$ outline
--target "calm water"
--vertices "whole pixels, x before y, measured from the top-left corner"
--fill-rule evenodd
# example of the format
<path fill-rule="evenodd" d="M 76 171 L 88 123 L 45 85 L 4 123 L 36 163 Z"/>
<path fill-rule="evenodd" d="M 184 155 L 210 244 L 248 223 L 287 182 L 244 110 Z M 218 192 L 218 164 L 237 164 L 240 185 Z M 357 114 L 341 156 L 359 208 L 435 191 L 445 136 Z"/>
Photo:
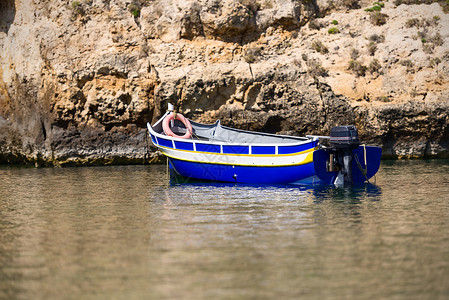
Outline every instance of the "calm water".
<path fill-rule="evenodd" d="M 188 185 L 168 186 L 164 166 L 137 166 L 70 168 L 20 168 L 0 167 L 0 299 L 352 299 L 449 299 L 449 160 L 383 162 L 375 185 L 358 188 L 308 188 L 211 185 Z"/>

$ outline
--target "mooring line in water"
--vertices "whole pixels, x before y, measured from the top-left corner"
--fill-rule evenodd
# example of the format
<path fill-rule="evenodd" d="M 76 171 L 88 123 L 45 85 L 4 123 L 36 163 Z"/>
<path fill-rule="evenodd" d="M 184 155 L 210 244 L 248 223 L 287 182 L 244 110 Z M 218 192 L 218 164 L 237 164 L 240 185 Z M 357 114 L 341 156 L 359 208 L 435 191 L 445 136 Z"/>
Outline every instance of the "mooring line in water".
<path fill-rule="evenodd" d="M 169 159 L 170 158 L 166 157 L 166 174 L 167 180 L 170 180 L 169 169 Z"/>
<path fill-rule="evenodd" d="M 145 135 L 145 147 L 144 152 L 145 150 L 144 159 L 144 165 L 146 165 L 148 160 L 148 149 L 149 151 L 148 147 L 149 149 L 148 144 L 148 136 L 146 132 Z"/>
<path fill-rule="evenodd" d="M 369 183 L 369 181 L 366 175 L 367 174 L 367 170 L 366 155 L 366 148 L 364 147 L 365 166 L 363 169 L 359 161 L 358 156 L 355 152 L 354 155 L 355 160 L 356 158 L 356 163 L 359 169 L 364 176 L 367 182 Z M 363 146 L 365 146 L 364 144 Z"/>

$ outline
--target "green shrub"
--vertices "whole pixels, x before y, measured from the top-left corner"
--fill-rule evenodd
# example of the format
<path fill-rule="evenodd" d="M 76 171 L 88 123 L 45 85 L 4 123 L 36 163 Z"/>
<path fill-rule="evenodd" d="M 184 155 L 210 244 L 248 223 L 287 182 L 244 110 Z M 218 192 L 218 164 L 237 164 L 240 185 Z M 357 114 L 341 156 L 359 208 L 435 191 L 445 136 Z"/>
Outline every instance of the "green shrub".
<path fill-rule="evenodd" d="M 338 25 L 338 21 L 337 20 L 333 20 L 331 23 L 331 24 L 336 25 Z"/>
<path fill-rule="evenodd" d="M 327 54 L 329 51 L 327 47 L 320 41 L 319 40 L 315 40 L 312 44 L 312 49 L 313 49 L 317 52 L 318 52 L 322 54 Z"/>
<path fill-rule="evenodd" d="M 421 31 L 419 31 L 417 32 L 417 36 L 422 39 L 426 39 L 428 35 L 428 31 L 429 30 L 425 29 Z"/>
<path fill-rule="evenodd" d="M 375 56 L 374 55 L 377 50 L 377 44 L 375 42 L 371 41 L 367 46 L 368 52 L 371 56 Z"/>
<path fill-rule="evenodd" d="M 411 5 L 428 4 L 429 4 L 440 1 L 441 0 L 395 0 L 393 3 L 397 6 L 401 5 L 402 4 Z"/>
<path fill-rule="evenodd" d="M 82 4 L 78 1 L 73 1 L 71 5 L 71 6 L 73 13 L 72 17 L 73 19 L 77 17 L 78 16 L 83 16 L 85 13 L 83 9 Z"/>
<path fill-rule="evenodd" d="M 430 19 L 426 19 L 422 18 L 421 19 L 415 18 L 408 19 L 406 22 L 406 27 L 408 28 L 415 27 L 419 29 L 419 28 L 423 28 L 426 29 L 426 27 L 431 26 L 436 26 L 439 24 L 439 20 L 440 20 L 439 16 L 434 16 L 434 17 Z"/>
<path fill-rule="evenodd" d="M 383 35 L 374 34 L 369 37 L 370 42 L 371 41 L 377 43 L 381 43 L 385 42 L 385 36 Z"/>
<path fill-rule="evenodd" d="M 382 13 L 378 11 L 377 11 L 370 13 L 370 20 L 373 25 L 380 26 L 386 24 L 388 16 L 388 15 Z"/>
<path fill-rule="evenodd" d="M 403 66 L 409 67 L 413 67 L 414 65 L 412 61 L 408 59 L 409 60 L 401 60 L 399 63 Z"/>
<path fill-rule="evenodd" d="M 351 51 L 350 56 L 352 60 L 357 60 L 355 59 L 359 58 L 360 54 L 358 50 L 354 48 Z"/>
<path fill-rule="evenodd" d="M 248 53 L 245 55 L 244 56 L 245 63 L 246 62 L 249 64 L 254 63 L 256 59 L 255 60 L 255 56 L 251 53 Z"/>
<path fill-rule="evenodd" d="M 133 2 L 134 3 L 131 3 L 128 7 L 129 12 L 136 18 L 140 16 L 140 9 L 141 9 L 139 5 L 137 3 Z"/>
<path fill-rule="evenodd" d="M 431 23 L 433 26 L 437 26 L 439 24 L 440 18 L 439 16 L 434 16 L 431 21 Z"/>
<path fill-rule="evenodd" d="M 429 67 L 433 68 L 437 66 L 441 63 L 441 59 L 439 58 L 430 58 L 429 56 Z"/>
<path fill-rule="evenodd" d="M 380 63 L 377 59 L 373 59 L 373 60 L 369 65 L 367 69 L 371 74 L 374 73 L 382 74 L 381 73 L 381 67 Z"/>
<path fill-rule="evenodd" d="M 420 38 L 423 46 L 423 51 L 426 53 L 433 53 L 434 49 L 438 46 L 442 46 L 444 42 L 440 33 L 438 32 L 433 36 L 429 35 L 427 30 L 426 27 L 423 31 L 418 31 L 417 35 L 412 36 L 412 38 L 416 40 L 416 39 Z"/>
<path fill-rule="evenodd" d="M 428 54 L 432 54 L 433 53 L 435 48 L 435 44 L 431 43 L 426 43 L 424 44 L 423 45 L 423 51 Z"/>
<path fill-rule="evenodd" d="M 420 23 L 418 19 L 416 18 L 411 18 L 413 19 L 408 19 L 406 22 L 406 27 L 409 28 L 414 27 L 418 27 Z"/>
<path fill-rule="evenodd" d="M 382 2 L 376 2 L 372 4 L 375 5 L 382 7 L 380 8 L 383 8 L 385 7 L 385 4 Z"/>
<path fill-rule="evenodd" d="M 447 1 L 440 1 L 439 3 L 442 8 L 444 13 L 449 13 L 449 0 L 445 0 Z"/>
<path fill-rule="evenodd" d="M 436 46 L 442 46 L 443 44 L 444 43 L 440 33 L 438 31 L 434 36 L 430 38 L 430 42 L 431 42 Z"/>
<path fill-rule="evenodd" d="M 321 62 L 315 59 L 309 59 L 308 61 L 307 59 L 308 73 L 313 77 L 322 77 L 327 76 L 327 70 L 323 68 Z"/>
<path fill-rule="evenodd" d="M 384 4 L 382 3 L 375 2 L 373 6 L 369 8 L 366 8 L 365 11 L 370 12 L 377 11 L 381 11 L 381 10 L 384 6 Z"/>
<path fill-rule="evenodd" d="M 414 65 L 412 61 L 408 59 L 406 60 L 402 60 L 398 63 L 401 65 L 407 67 L 407 73 L 414 73 Z"/>
<path fill-rule="evenodd" d="M 336 34 L 340 32 L 338 28 L 333 27 L 329 29 L 328 32 L 330 34 Z"/>
<path fill-rule="evenodd" d="M 250 64 L 255 62 L 257 57 L 261 55 L 261 50 L 258 48 L 251 48 L 246 50 L 244 55 L 243 57 L 246 62 Z"/>
<path fill-rule="evenodd" d="M 392 100 L 387 96 L 380 96 L 376 98 L 376 101 L 383 102 L 391 102 Z"/>
<path fill-rule="evenodd" d="M 357 77 L 361 77 L 365 76 L 367 69 L 367 67 L 365 66 L 360 62 L 356 60 L 350 60 L 348 67 L 348 69 L 352 71 L 355 75 Z"/>

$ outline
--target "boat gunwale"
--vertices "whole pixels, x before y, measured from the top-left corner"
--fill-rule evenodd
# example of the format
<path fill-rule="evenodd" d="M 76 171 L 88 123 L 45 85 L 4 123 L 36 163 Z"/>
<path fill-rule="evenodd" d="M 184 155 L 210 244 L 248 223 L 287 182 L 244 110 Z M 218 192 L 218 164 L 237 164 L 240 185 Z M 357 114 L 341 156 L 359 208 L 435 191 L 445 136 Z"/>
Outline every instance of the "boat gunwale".
<path fill-rule="evenodd" d="M 298 139 L 298 142 L 278 143 L 246 143 L 226 141 L 218 141 L 210 140 L 206 141 L 190 139 L 186 139 L 164 135 L 155 131 L 152 127 L 155 126 L 166 116 L 164 115 L 160 120 L 156 122 L 153 126 L 147 121 L 147 126 L 150 133 L 159 138 L 175 141 L 191 143 L 210 144 L 215 145 L 238 146 L 269 146 L 273 147 L 294 146 L 301 145 L 313 142 L 319 140 L 316 138 L 298 137 L 283 135 L 277 135 L 265 133 L 260 133 L 260 134 L 284 138 L 282 137 L 289 138 Z M 243 132 L 253 134 L 259 134 L 258 132 L 245 131 L 224 126 L 221 127 L 228 128 L 232 130 L 242 131 Z"/>

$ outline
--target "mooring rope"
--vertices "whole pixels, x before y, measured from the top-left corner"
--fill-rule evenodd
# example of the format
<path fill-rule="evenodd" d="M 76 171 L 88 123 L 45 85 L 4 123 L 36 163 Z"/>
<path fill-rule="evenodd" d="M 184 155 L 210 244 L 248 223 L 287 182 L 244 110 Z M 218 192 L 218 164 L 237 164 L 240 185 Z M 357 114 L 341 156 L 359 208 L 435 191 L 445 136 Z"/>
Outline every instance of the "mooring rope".
<path fill-rule="evenodd" d="M 354 156 L 356 160 L 357 165 L 360 171 L 361 171 L 365 178 L 368 183 L 369 183 L 369 181 L 366 175 L 367 173 L 367 167 L 366 152 L 366 148 L 365 144 L 363 144 L 364 152 L 364 156 L 365 168 L 362 168 L 362 167 L 358 158 L 358 155 L 355 153 L 354 152 Z"/>

